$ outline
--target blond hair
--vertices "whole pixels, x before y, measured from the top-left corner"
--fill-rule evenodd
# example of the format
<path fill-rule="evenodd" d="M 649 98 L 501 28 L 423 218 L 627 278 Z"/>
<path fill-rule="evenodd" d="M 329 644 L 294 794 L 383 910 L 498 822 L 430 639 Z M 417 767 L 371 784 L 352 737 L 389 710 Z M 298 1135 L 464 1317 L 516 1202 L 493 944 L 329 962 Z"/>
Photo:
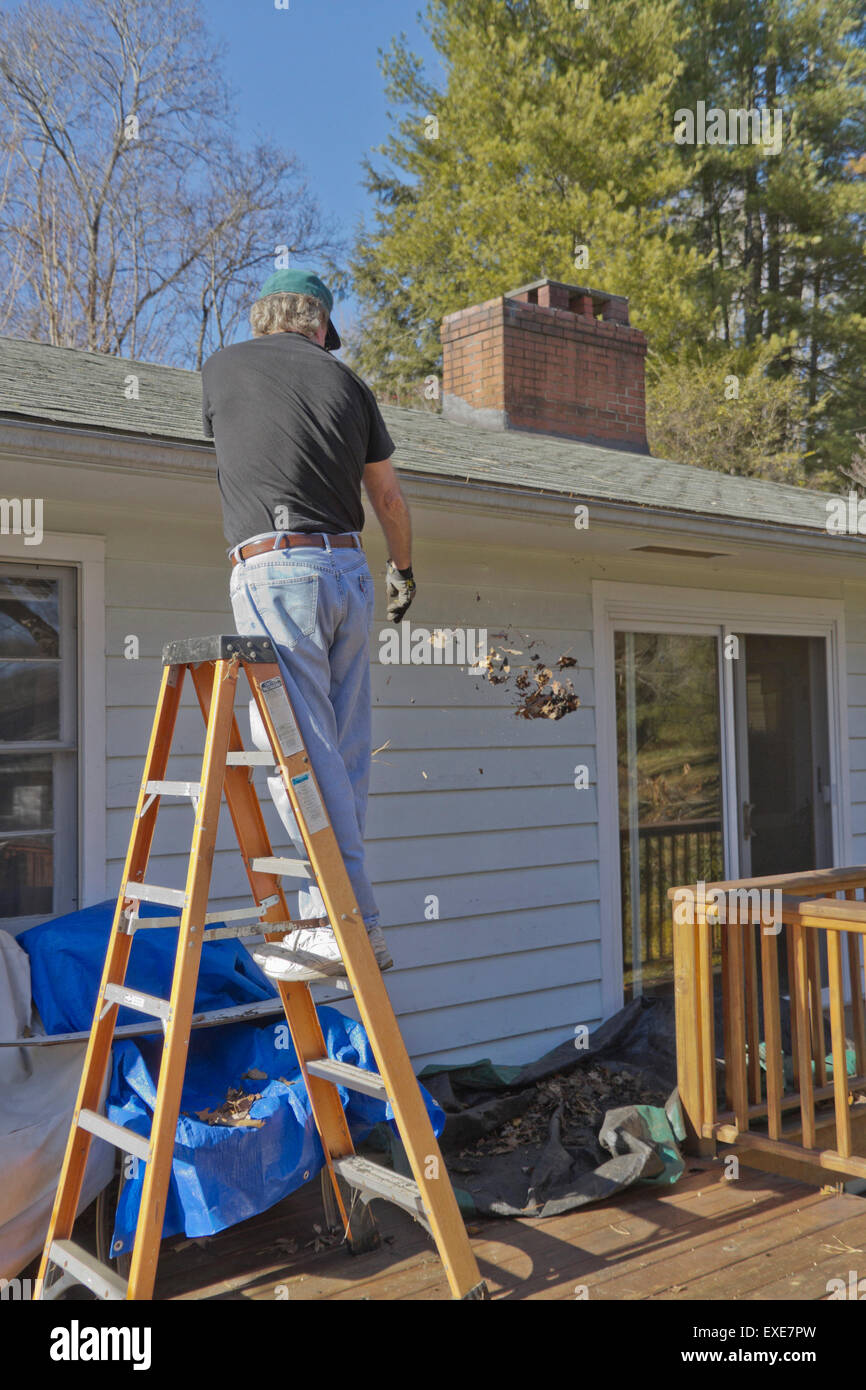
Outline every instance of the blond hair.
<path fill-rule="evenodd" d="M 329 321 L 329 310 L 318 298 L 310 295 L 277 291 L 253 303 L 250 312 L 250 321 L 254 336 L 263 336 L 276 333 L 294 331 L 314 339 L 318 330 Z"/>

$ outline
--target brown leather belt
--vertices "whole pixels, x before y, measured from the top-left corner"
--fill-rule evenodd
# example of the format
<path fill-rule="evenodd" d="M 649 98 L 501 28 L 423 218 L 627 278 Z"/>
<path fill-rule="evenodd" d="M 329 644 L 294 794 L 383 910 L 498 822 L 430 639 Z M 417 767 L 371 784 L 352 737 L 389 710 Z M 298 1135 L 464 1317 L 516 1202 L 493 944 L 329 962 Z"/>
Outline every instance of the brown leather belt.
<path fill-rule="evenodd" d="M 236 565 L 240 560 L 246 560 L 256 555 L 270 551 L 302 546 L 326 549 L 324 533 L 285 533 L 279 538 L 279 542 L 275 545 L 273 540 L 267 540 L 241 547 L 238 553 L 231 553 L 231 564 Z M 326 537 L 332 547 L 343 548 L 347 547 L 363 549 L 360 539 L 350 534 L 336 534 Z"/>

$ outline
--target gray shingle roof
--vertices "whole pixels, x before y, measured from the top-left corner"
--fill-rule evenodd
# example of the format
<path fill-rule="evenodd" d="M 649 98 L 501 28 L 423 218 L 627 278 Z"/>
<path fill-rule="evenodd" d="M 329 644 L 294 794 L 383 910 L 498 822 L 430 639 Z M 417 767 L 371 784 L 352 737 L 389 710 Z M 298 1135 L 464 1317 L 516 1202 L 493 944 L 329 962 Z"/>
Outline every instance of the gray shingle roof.
<path fill-rule="evenodd" d="M 825 529 L 827 495 L 787 485 L 732 476 L 687 465 L 545 435 L 481 430 L 425 411 L 384 406 L 383 415 L 397 447 L 396 463 L 409 472 L 570 496 L 578 500 L 608 502 L 818 530 Z M 195 372 L 8 338 L 0 338 L 0 415 L 210 445 L 202 436 L 199 375 Z M 131 375 L 137 378 L 138 399 L 127 399 Z"/>

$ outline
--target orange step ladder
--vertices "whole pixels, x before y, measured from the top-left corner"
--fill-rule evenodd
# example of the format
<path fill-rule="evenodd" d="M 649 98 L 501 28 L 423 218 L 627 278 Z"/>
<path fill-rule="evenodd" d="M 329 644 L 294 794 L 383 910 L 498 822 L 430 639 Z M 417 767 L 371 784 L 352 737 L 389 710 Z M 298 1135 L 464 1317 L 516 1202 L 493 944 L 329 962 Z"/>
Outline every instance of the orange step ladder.
<path fill-rule="evenodd" d="M 329 1218 L 342 1226 L 353 1250 L 367 1248 L 371 1237 L 370 1201 L 381 1197 L 406 1210 L 426 1227 L 435 1241 L 454 1299 L 488 1298 L 414 1072 L 359 910 L 271 644 L 268 638 L 221 635 L 170 642 L 163 650 L 163 674 L 140 792 L 70 1133 L 36 1285 L 36 1298 L 51 1299 L 74 1283 L 107 1300 L 151 1300 L 153 1295 L 203 942 L 216 937 L 264 935 L 271 942 L 296 929 L 279 879 L 293 875 L 317 881 L 378 1066 L 378 1074 L 329 1059 L 308 981 L 277 984 L 325 1156 Z M 128 1281 L 71 1240 L 92 1136 L 96 1135 L 146 1164 Z M 108 1119 L 99 1109 L 120 1004 L 161 1021 L 164 1041 L 151 1134 L 146 1138 Z M 414 1180 L 356 1155 L 337 1086 L 352 1088 L 390 1101 Z M 173 795 L 193 798 L 195 820 L 185 888 L 175 889 L 148 884 L 145 877 L 161 799 Z M 249 909 L 207 914 L 207 904 L 223 790 L 255 900 Z M 123 983 L 136 930 L 177 925 L 179 939 L 169 999 L 129 991 Z M 308 860 L 274 858 L 252 776 L 253 766 L 277 764 L 304 841 Z M 166 781 L 166 772 L 184 681 L 188 671 L 207 726 L 200 783 Z M 243 669 L 273 752 L 244 751 L 234 711 L 236 687 Z M 152 902 L 179 908 L 179 918 L 140 918 L 139 903 Z M 246 924 L 208 928 L 235 919 Z"/>

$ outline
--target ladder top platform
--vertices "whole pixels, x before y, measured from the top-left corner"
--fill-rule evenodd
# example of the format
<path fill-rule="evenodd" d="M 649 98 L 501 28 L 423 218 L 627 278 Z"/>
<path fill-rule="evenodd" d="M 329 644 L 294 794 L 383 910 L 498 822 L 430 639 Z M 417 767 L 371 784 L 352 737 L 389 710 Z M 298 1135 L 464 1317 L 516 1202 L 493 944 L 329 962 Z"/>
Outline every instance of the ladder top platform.
<path fill-rule="evenodd" d="M 275 647 L 269 638 L 241 636 L 237 634 L 219 634 L 215 635 L 174 640 L 164 645 L 162 653 L 163 665 L 193 664 L 208 661 L 229 660 L 239 655 L 244 661 L 273 664 L 276 659 Z"/>

